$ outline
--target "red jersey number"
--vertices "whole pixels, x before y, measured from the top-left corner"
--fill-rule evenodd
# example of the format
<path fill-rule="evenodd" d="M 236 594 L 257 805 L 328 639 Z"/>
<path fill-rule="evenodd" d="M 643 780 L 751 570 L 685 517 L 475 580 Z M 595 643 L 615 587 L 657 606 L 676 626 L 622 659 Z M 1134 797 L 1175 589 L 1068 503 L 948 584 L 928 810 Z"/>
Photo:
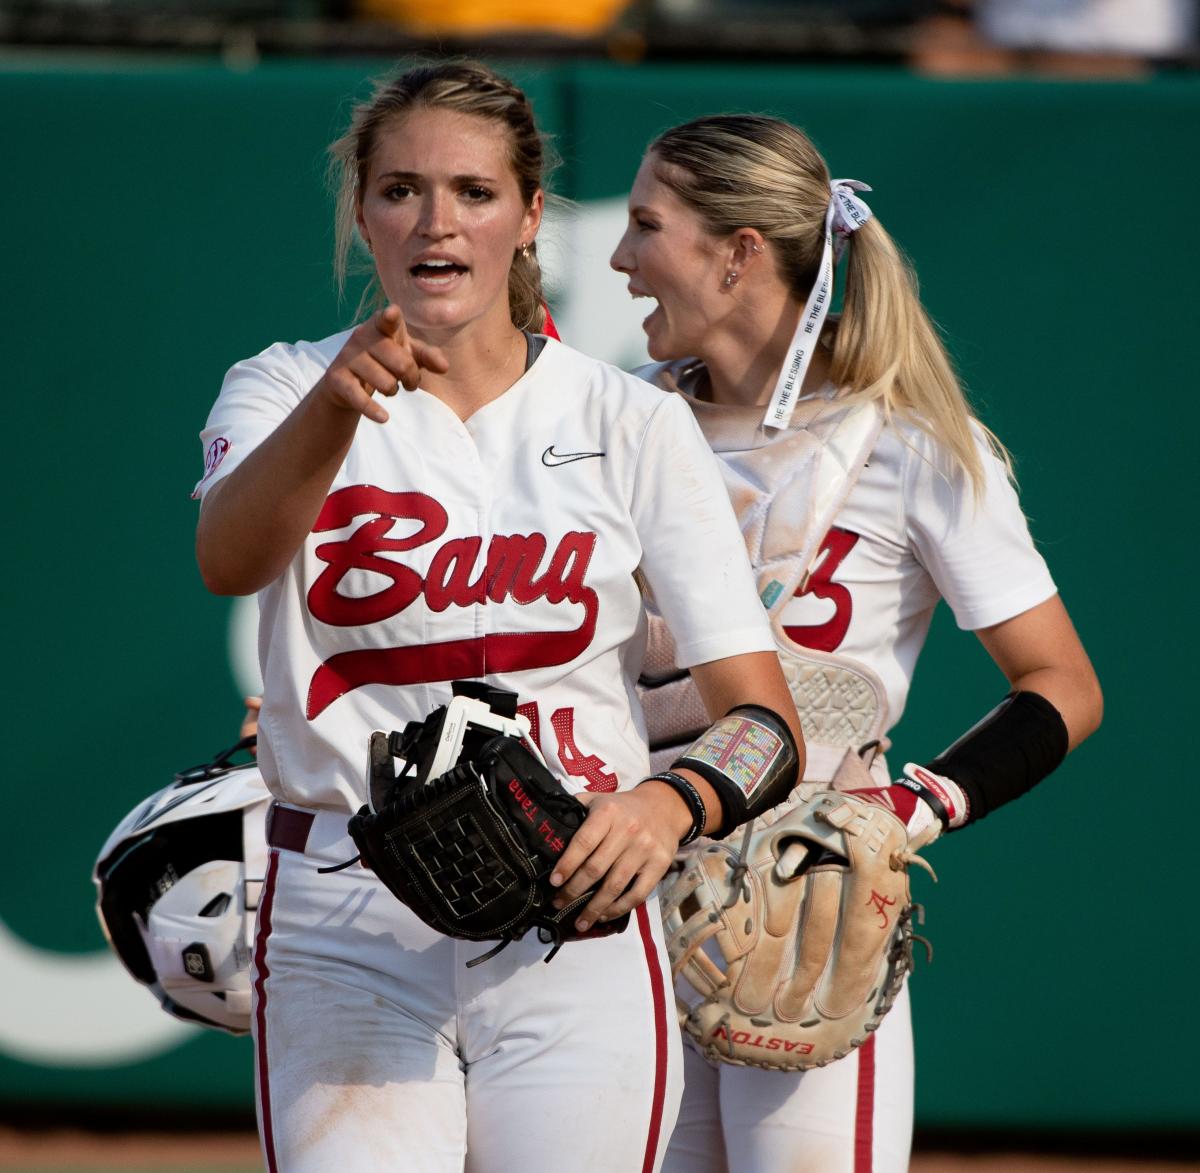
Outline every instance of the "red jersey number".
<path fill-rule="evenodd" d="M 832 581 L 833 575 L 859 539 L 860 535 L 831 526 L 818 551 L 819 561 L 804 585 L 796 591 L 796 598 L 810 594 L 816 598 L 831 601 L 835 607 L 834 615 L 823 624 L 784 626 L 783 630 L 787 637 L 801 646 L 825 652 L 834 652 L 844 639 L 851 620 L 853 603 L 850 591 L 843 585 Z"/>
<path fill-rule="evenodd" d="M 616 775 L 606 770 L 604 761 L 596 755 L 582 753 L 576 744 L 574 732 L 574 707 L 561 707 L 552 713 L 550 721 L 558 742 L 558 758 L 568 776 L 584 778 L 588 791 L 611 792 L 618 790 L 618 781 Z M 535 744 L 540 744 L 540 712 L 536 702 L 527 702 L 518 706 L 518 712 L 528 718 L 531 726 L 530 735 Z"/>

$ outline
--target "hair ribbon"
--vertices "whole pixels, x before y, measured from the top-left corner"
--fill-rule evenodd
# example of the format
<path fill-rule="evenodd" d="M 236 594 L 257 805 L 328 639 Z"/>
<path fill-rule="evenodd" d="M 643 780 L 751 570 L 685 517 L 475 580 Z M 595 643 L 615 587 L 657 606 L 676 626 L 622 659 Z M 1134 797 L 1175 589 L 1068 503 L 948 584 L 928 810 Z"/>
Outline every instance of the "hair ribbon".
<path fill-rule="evenodd" d="M 855 192 L 873 190 L 869 185 L 854 179 L 835 179 L 830 183 L 830 199 L 825 218 L 823 251 L 818 277 L 808 297 L 790 344 L 789 355 L 780 372 L 763 422 L 766 427 L 786 428 L 794 411 L 814 351 L 819 341 L 832 297 L 835 268 L 851 235 L 872 217 L 871 209 Z"/>

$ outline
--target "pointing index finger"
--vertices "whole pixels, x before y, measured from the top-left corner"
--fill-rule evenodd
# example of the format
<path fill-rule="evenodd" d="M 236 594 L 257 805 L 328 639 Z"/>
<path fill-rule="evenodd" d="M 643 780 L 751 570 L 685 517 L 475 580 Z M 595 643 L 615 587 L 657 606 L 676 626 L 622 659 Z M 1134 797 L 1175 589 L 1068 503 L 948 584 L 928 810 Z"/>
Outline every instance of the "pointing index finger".
<path fill-rule="evenodd" d="M 406 337 L 406 330 L 402 314 L 398 306 L 390 304 L 377 313 L 374 320 L 375 329 L 382 335 L 402 342 Z"/>
<path fill-rule="evenodd" d="M 376 330 L 382 335 L 402 345 L 407 346 L 417 367 L 434 373 L 443 374 L 449 370 L 449 363 L 443 351 L 439 348 L 413 338 L 409 335 L 401 312 L 398 306 L 389 304 L 375 316 L 374 323 Z M 408 390 L 415 389 L 416 382 Z M 414 378 L 418 377 L 414 371 Z"/>
<path fill-rule="evenodd" d="M 420 367 L 425 370 L 444 375 L 449 369 L 449 363 L 444 353 L 440 348 L 434 347 L 410 338 L 409 343 L 414 358 Z"/>

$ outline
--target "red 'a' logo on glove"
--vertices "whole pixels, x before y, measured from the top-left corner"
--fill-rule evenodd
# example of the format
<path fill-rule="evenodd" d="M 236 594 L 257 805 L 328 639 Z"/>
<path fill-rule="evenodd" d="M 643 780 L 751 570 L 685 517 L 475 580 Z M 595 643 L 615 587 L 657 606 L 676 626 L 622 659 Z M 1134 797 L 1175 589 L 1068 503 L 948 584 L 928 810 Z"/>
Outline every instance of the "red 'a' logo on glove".
<path fill-rule="evenodd" d="M 895 897 L 887 897 L 873 889 L 866 903 L 867 906 L 872 906 L 881 917 L 880 929 L 888 928 L 889 920 L 887 909 L 897 903 Z"/>

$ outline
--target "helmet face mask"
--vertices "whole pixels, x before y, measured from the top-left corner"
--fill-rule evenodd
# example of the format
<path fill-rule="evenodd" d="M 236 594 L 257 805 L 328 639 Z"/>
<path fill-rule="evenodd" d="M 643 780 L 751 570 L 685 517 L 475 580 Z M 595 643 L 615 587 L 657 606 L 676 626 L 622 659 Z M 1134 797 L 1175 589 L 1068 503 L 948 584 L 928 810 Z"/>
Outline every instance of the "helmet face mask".
<path fill-rule="evenodd" d="M 250 963 L 254 915 L 266 867 L 265 815 L 271 798 L 256 766 L 229 766 L 226 753 L 199 779 L 194 769 L 134 808 L 110 835 L 98 859 L 93 877 L 98 889 L 97 914 L 108 941 L 129 973 L 154 993 L 164 1010 L 176 1017 L 237 1034 L 247 1033 L 250 1025 Z"/>

